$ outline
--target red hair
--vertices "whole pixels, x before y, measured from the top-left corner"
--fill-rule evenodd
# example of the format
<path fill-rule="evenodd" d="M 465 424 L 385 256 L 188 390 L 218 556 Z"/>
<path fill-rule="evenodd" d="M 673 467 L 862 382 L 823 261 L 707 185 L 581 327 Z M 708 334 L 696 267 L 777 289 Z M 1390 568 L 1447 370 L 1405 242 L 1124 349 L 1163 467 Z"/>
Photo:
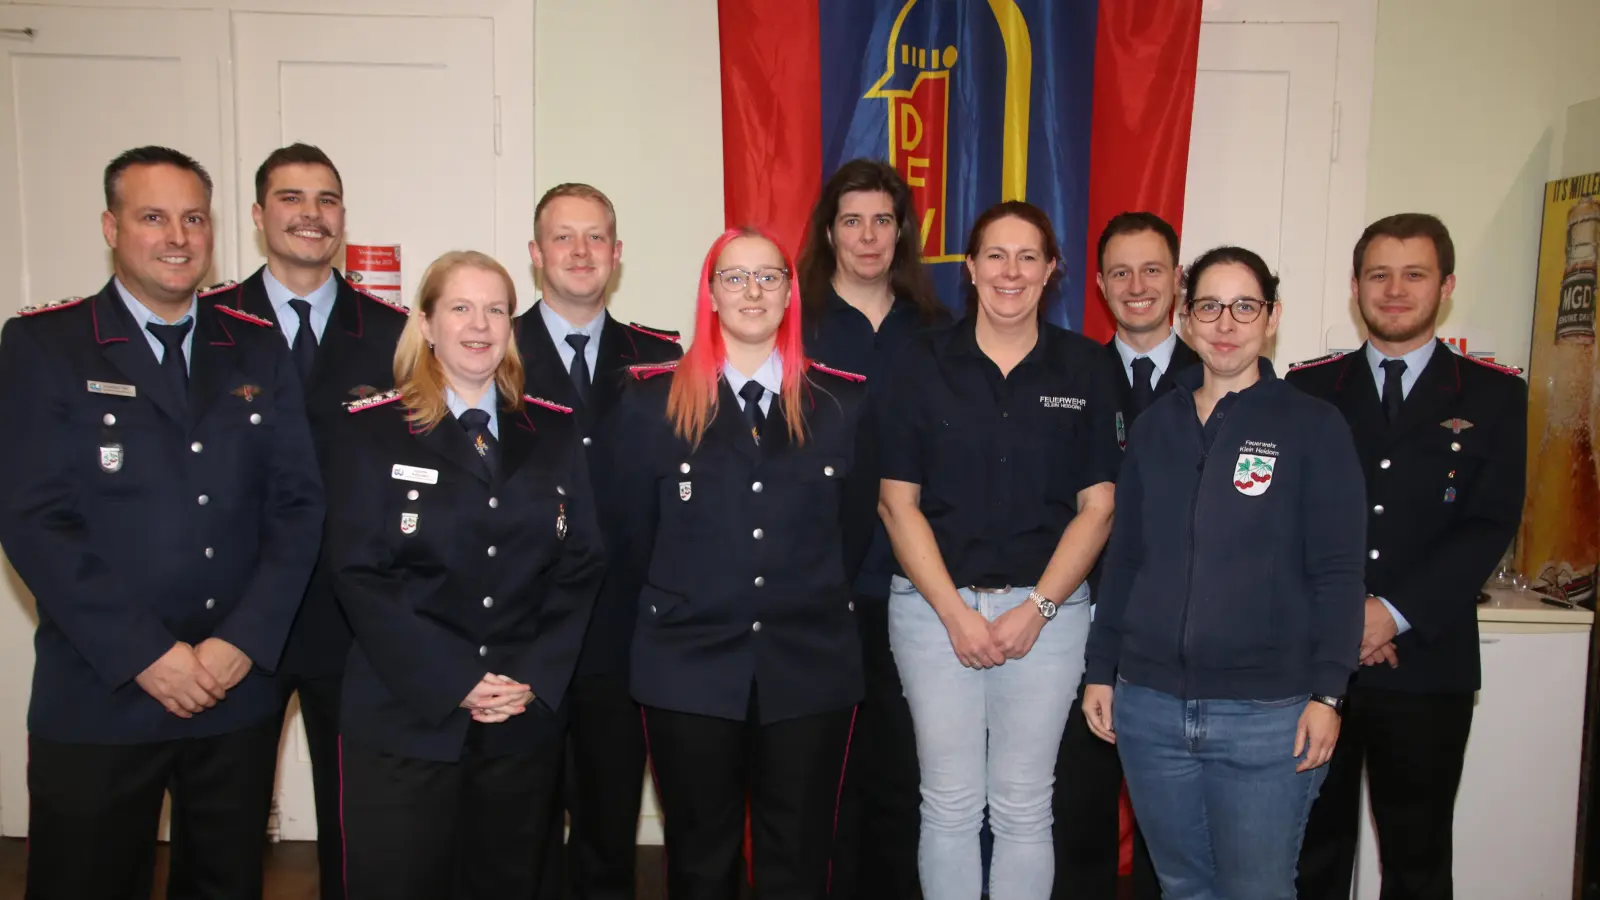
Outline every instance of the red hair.
<path fill-rule="evenodd" d="M 728 245 L 738 238 L 752 237 L 766 240 L 777 249 L 789 274 L 787 306 L 775 336 L 775 348 L 782 358 L 781 393 L 777 401 L 782 403 L 791 443 L 804 444 L 804 422 L 801 405 L 801 386 L 809 363 L 804 354 L 801 325 L 802 307 L 793 261 L 774 238 L 758 228 L 742 227 L 728 229 L 714 241 L 704 260 L 697 298 L 694 336 L 674 374 L 666 411 L 676 434 L 696 448 L 710 422 L 715 418 L 719 405 L 718 384 L 727 355 L 720 322 L 713 308 L 711 286 L 717 260 Z"/>

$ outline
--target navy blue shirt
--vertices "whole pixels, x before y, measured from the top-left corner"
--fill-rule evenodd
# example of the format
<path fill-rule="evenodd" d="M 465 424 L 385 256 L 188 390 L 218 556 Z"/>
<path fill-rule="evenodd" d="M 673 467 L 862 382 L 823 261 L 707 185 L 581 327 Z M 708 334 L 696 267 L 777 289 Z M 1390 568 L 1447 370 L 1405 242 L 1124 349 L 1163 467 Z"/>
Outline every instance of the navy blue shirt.
<path fill-rule="evenodd" d="M 924 328 L 924 321 L 914 302 L 903 298 L 897 299 L 876 330 L 866 316 L 829 289 L 825 314 L 805 324 L 804 336 L 806 356 L 831 367 L 867 376 L 868 410 L 858 435 L 863 445 L 858 455 L 858 471 L 876 459 L 876 408 L 893 376 L 902 354 L 915 335 Z M 854 590 L 859 596 L 888 598 L 890 577 L 896 572 L 893 551 L 882 523 L 877 522 L 862 566 L 854 579 Z M 948 324 L 949 315 L 940 307 L 938 325 Z"/>
<path fill-rule="evenodd" d="M 1078 491 L 1115 480 L 1122 455 L 1114 423 L 1121 403 L 1116 371 L 1102 346 L 1077 333 L 1042 324 L 1037 344 L 1007 376 L 979 349 L 971 316 L 953 325 L 919 335 L 903 355 L 880 416 L 881 478 L 921 485 L 920 509 L 931 525 L 943 560 L 956 586 L 1036 585 L 1076 511 Z"/>

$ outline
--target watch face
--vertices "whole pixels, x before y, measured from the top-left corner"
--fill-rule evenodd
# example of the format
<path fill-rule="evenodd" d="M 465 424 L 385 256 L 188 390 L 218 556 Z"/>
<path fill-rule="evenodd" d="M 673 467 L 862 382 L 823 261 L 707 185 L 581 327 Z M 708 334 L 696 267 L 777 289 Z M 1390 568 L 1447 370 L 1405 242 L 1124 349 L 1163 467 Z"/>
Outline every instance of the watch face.
<path fill-rule="evenodd" d="M 1056 614 L 1058 610 L 1057 605 L 1052 601 L 1044 599 L 1039 601 L 1039 609 L 1041 613 L 1046 619 L 1053 618 Z"/>

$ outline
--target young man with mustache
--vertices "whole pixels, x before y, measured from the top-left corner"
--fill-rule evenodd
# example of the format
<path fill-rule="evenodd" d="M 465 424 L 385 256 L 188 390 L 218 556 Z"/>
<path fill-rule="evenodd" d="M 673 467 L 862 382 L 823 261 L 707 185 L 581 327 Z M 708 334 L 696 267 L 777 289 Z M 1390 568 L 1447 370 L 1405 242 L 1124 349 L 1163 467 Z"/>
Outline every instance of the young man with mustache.
<path fill-rule="evenodd" d="M 343 403 L 392 388 L 394 351 L 408 311 L 356 288 L 332 265 L 345 242 L 345 212 L 342 179 L 330 158 L 318 147 L 297 143 L 276 150 L 258 167 L 252 216 L 265 247 L 268 262 L 248 278 L 218 295 L 226 303 L 271 322 L 288 345 L 303 387 L 306 411 L 322 465 L 326 466 L 332 422 L 346 413 Z M 339 699 L 352 632 L 335 598 L 331 570 L 319 561 L 285 647 L 279 678 L 285 711 L 291 694 L 298 693 L 311 758 L 318 831 L 318 858 L 322 896 L 343 896 L 343 860 L 339 799 Z"/>

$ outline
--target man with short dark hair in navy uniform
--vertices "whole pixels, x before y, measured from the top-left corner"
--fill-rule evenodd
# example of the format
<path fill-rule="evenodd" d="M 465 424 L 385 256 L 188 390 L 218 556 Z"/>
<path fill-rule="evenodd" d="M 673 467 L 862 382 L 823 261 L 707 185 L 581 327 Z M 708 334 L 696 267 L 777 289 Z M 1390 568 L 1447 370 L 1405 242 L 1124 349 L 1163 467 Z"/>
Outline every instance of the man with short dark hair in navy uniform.
<path fill-rule="evenodd" d="M 273 151 L 256 171 L 253 219 L 267 250 L 268 262 L 247 279 L 218 296 L 220 301 L 272 322 L 289 349 L 304 392 L 306 411 L 320 460 L 326 469 L 334 420 L 349 415 L 342 404 L 391 389 L 395 347 L 407 320 L 407 310 L 352 286 L 332 264 L 345 239 L 345 209 L 342 180 L 332 161 L 318 147 L 297 143 Z M 319 560 L 288 638 L 278 675 L 285 711 L 291 694 L 297 693 L 311 759 L 318 840 L 319 881 L 323 897 L 342 897 L 344 863 L 340 819 L 338 754 L 340 689 L 351 640 L 351 630 L 336 600 L 330 568 Z M 181 816 L 174 819 L 174 829 L 186 827 Z"/>
<path fill-rule="evenodd" d="M 262 842 L 271 801 L 281 705 L 274 671 L 316 557 L 324 511 L 320 480 L 294 365 L 270 323 L 195 291 L 212 260 L 211 181 L 198 162 L 172 149 L 144 146 L 118 156 L 106 169 L 103 229 L 116 276 L 96 295 L 23 310 L 0 339 L 0 415 L 12 431 L 0 448 L 0 462 L 13 476 L 0 489 L 0 542 L 39 604 L 35 670 L 30 708 L 30 836 L 27 896 L 32 900 L 149 897 L 157 829 L 165 790 L 189 826 L 173 844 L 169 897 L 257 898 L 262 890 Z"/>
<path fill-rule="evenodd" d="M 526 392 L 573 408 L 582 432 L 601 524 L 608 546 L 616 544 L 618 506 L 608 494 L 612 453 L 605 446 L 604 422 L 615 410 L 630 365 L 670 362 L 683 356 L 676 333 L 617 321 L 606 309 L 611 277 L 621 258 L 614 205 L 602 191 L 584 183 L 563 183 L 548 190 L 536 206 L 529 254 L 541 279 L 542 299 L 517 321 L 516 340 L 524 364 Z M 639 584 L 627 585 L 625 574 L 612 569 L 600 591 L 566 704 L 570 717 L 566 810 L 572 817 L 565 866 L 560 865 L 561 809 L 555 810 L 541 894 L 545 900 L 563 897 L 563 880 L 571 883 L 572 895 L 580 900 L 630 900 L 634 896 L 636 836 L 646 757 L 645 739 L 639 709 L 629 694 L 628 669 Z"/>
<path fill-rule="evenodd" d="M 1409 213 L 1386 217 L 1368 226 L 1353 250 L 1352 293 L 1370 336 L 1362 348 L 1294 366 L 1287 381 L 1338 406 L 1350 425 L 1366 473 L 1369 544 L 1361 663 L 1344 704 L 1342 728 L 1328 774 L 1309 818 L 1299 865 L 1298 893 L 1307 900 L 1348 899 L 1356 853 L 1362 771 L 1365 766 L 1382 870 L 1382 898 L 1446 900 L 1452 896 L 1453 810 L 1481 676 L 1476 597 L 1517 532 L 1524 500 L 1528 387 L 1516 371 L 1452 352 L 1435 334 L 1440 311 L 1454 288 L 1454 246 L 1444 224 L 1432 215 Z"/>

